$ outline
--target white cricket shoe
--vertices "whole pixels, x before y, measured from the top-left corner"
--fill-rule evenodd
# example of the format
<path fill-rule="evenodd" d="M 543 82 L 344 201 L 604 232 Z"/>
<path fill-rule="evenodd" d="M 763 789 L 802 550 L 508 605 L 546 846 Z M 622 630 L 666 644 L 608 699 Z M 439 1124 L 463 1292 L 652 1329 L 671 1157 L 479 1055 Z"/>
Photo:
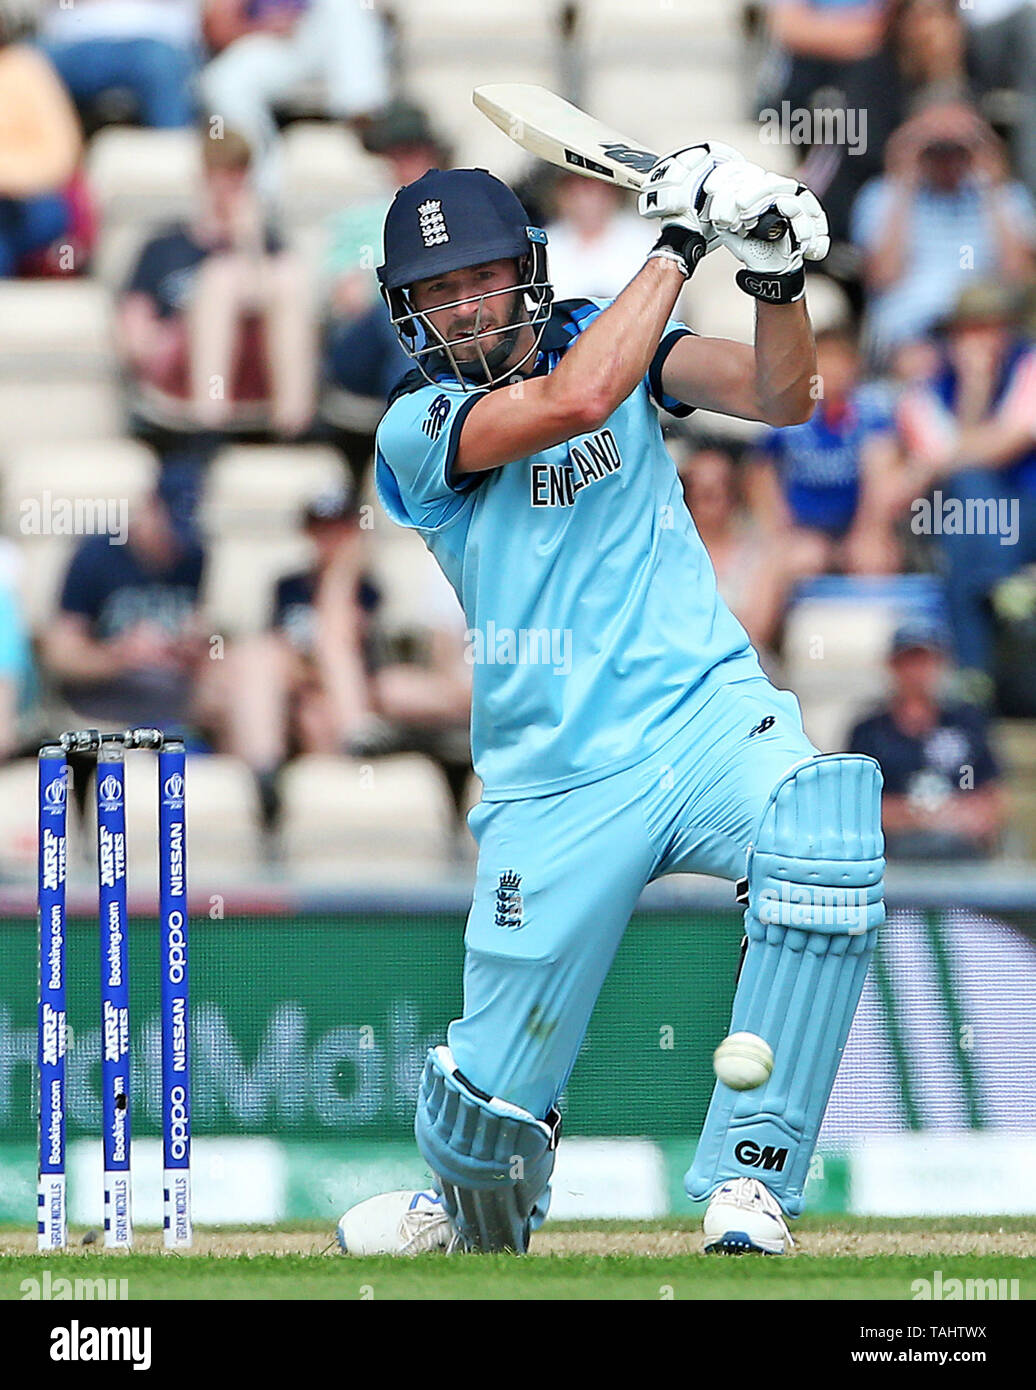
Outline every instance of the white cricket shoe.
<path fill-rule="evenodd" d="M 757 1253 L 781 1255 L 790 1252 L 794 1244 L 780 1205 L 762 1182 L 756 1179 L 738 1178 L 725 1181 L 713 1194 L 704 1218 L 704 1251 L 730 1254 Z"/>
<path fill-rule="evenodd" d="M 460 1243 L 438 1194 L 433 1191 L 402 1190 L 377 1195 L 356 1204 L 343 1214 L 335 1230 L 342 1253 L 353 1255 L 413 1255 L 441 1249 L 449 1252 L 459 1247 Z"/>

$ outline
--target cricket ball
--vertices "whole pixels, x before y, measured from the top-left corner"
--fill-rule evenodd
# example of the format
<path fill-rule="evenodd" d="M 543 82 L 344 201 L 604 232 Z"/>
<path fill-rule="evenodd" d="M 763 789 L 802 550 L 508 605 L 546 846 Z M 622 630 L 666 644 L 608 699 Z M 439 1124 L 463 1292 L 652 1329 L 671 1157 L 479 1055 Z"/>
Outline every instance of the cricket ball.
<path fill-rule="evenodd" d="M 767 1081 L 771 1075 L 774 1063 L 773 1052 L 765 1040 L 755 1034 L 747 1032 L 737 1032 L 727 1036 L 715 1050 L 713 1058 L 714 1070 L 719 1080 L 732 1089 L 739 1091 L 754 1089 Z"/>

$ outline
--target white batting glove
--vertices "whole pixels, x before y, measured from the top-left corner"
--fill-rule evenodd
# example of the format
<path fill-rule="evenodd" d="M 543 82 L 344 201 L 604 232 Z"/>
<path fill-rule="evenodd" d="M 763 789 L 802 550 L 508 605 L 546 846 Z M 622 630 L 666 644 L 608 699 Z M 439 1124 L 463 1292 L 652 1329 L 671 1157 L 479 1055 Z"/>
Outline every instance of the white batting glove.
<path fill-rule="evenodd" d="M 708 175 L 723 161 L 742 158 L 735 149 L 715 142 L 705 142 L 673 151 L 659 159 L 648 173 L 638 200 L 638 211 L 645 219 L 662 221 L 662 234 L 648 258 L 660 257 L 680 261 L 686 275 L 690 275 L 701 258 L 719 244 L 718 235 L 698 216 L 705 199 L 702 186 Z"/>
<path fill-rule="evenodd" d="M 698 216 L 704 201 L 702 186 L 709 175 L 719 164 L 730 161 L 743 161 L 743 157 L 732 147 L 716 142 L 703 142 L 697 145 L 681 148 L 661 157 L 649 171 L 638 199 L 638 212 L 647 219 L 676 219 L 701 231 L 714 245 L 716 239 Z"/>
<path fill-rule="evenodd" d="M 803 260 L 823 260 L 830 247 L 826 215 L 814 194 L 796 180 L 765 171 L 761 167 L 745 161 L 738 165 L 728 164 L 717 167 L 705 180 L 703 216 L 720 240 L 747 268 L 736 276 L 739 287 L 756 297 L 775 303 L 791 302 L 801 297 L 804 289 Z M 787 220 L 790 230 L 775 241 L 766 241 L 750 235 L 759 217 L 773 209 Z"/>

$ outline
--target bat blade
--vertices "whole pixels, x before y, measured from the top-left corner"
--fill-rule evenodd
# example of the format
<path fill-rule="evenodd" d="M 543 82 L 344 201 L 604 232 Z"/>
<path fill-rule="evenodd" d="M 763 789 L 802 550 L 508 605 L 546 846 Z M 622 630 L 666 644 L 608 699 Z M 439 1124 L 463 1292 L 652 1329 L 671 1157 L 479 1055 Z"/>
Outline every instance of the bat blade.
<path fill-rule="evenodd" d="M 529 152 L 555 165 L 632 190 L 641 189 L 646 173 L 659 158 L 655 152 L 633 144 L 624 136 L 545 88 L 533 84 L 504 83 L 481 86 L 473 90 L 474 105 L 516 143 Z"/>
<path fill-rule="evenodd" d="M 473 104 L 516 144 L 557 167 L 634 191 L 641 189 L 646 175 L 659 156 L 545 88 L 534 84 L 505 83 L 484 85 L 473 89 Z M 758 238 L 775 241 L 788 230 L 788 222 L 776 212 L 768 212 L 760 218 L 751 235 Z"/>

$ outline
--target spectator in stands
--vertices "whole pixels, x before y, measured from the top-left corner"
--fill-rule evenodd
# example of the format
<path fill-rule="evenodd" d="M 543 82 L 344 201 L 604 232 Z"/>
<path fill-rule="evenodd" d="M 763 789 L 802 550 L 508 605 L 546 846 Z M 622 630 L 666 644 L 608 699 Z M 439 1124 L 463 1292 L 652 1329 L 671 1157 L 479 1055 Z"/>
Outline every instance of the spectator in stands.
<path fill-rule="evenodd" d="M 1009 88 L 1020 103 L 1011 125 L 1010 142 L 1015 169 L 1032 194 L 1036 198 L 1036 8 L 1032 0 L 974 0 L 959 7 L 968 27 L 969 58 L 981 90 L 985 92 Z"/>
<path fill-rule="evenodd" d="M 72 209 L 67 190 L 80 155 L 81 135 L 74 107 L 49 61 L 39 50 L 27 44 L 7 42 L 4 17 L 0 13 L 0 277 L 15 276 L 26 257 L 60 238 L 72 224 Z"/>
<path fill-rule="evenodd" d="M 342 753 L 368 756 L 414 746 L 400 724 L 425 729 L 454 729 L 465 724 L 470 710 L 470 671 L 464 667 L 462 641 L 447 653 L 445 642 L 433 650 L 429 669 L 389 664 L 375 618 L 381 595 L 368 576 L 358 509 L 345 491 L 316 498 L 305 512 L 304 525 L 315 551 L 315 565 L 278 581 L 269 630 L 232 648 L 227 659 L 228 717 L 226 723 L 228 749 L 246 761 L 255 772 L 266 816 L 271 822 L 276 812 L 276 776 L 290 753 Z"/>
<path fill-rule="evenodd" d="M 18 554 L 13 542 L 3 538 L 0 542 L 0 761 L 5 761 L 17 751 L 20 718 L 24 704 L 33 692 L 33 671 L 31 650 L 17 587 Z"/>
<path fill-rule="evenodd" d="M 787 100 L 793 108 L 811 107 L 814 95 L 824 89 L 842 87 L 853 65 L 875 54 L 885 34 L 887 0 L 767 0 L 770 46 L 759 77 L 761 105 L 771 106 Z"/>
<path fill-rule="evenodd" d="M 180 728 L 201 715 L 209 689 L 208 635 L 199 617 L 199 597 L 205 558 L 198 538 L 178 524 L 162 490 L 157 490 L 133 507 L 125 545 L 102 533 L 82 540 L 66 572 L 57 614 L 45 625 L 41 643 L 43 664 L 76 714 L 97 722 Z"/>
<path fill-rule="evenodd" d="M 194 117 L 193 84 L 200 59 L 199 0 L 77 0 L 73 6 L 61 0 L 51 0 L 40 19 L 41 44 L 81 110 L 106 97 L 128 95 L 134 103 L 132 114 L 144 127 L 175 128 L 191 125 Z"/>
<path fill-rule="evenodd" d="M 180 429 L 219 431 L 268 423 L 280 438 L 295 438 L 307 429 L 315 410 L 316 336 L 314 316 L 305 270 L 265 222 L 250 176 L 250 151 L 243 137 L 229 130 L 221 138 L 203 137 L 205 181 L 204 201 L 192 223 L 171 227 L 144 246 L 118 309 L 118 329 L 122 354 L 139 393 L 138 407 L 146 417 L 177 423 Z"/>
<path fill-rule="evenodd" d="M 934 537 L 943 561 L 950 620 L 964 685 L 976 699 L 989 698 L 994 652 L 994 631 L 990 597 L 995 588 L 1023 566 L 1036 562 L 1036 344 L 1019 329 L 1020 298 L 1001 285 L 991 283 L 969 286 L 945 322 L 941 357 L 934 378 L 907 391 L 896 412 L 913 495 L 911 529 Z"/>
<path fill-rule="evenodd" d="M 362 134 L 365 149 L 384 160 L 386 177 L 384 194 L 343 208 L 328 224 L 328 247 L 323 268 L 328 312 L 324 338 L 325 374 L 331 386 L 375 403 L 369 418 L 371 435 L 394 384 L 414 366 L 402 349 L 379 292 L 374 268 L 383 262 L 382 231 L 387 210 L 396 190 L 418 179 L 431 168 L 449 168 L 453 155 L 431 126 L 422 108 L 398 101 L 373 120 Z"/>
<path fill-rule="evenodd" d="M 862 574 L 895 572 L 899 564 L 889 503 L 899 464 L 891 402 L 878 384 L 861 382 L 855 333 L 846 325 L 834 325 L 816 334 L 819 399 L 812 418 L 803 424 L 765 432 L 749 469 L 749 493 L 755 513 L 768 526 L 770 538 L 768 575 L 761 587 L 756 625 L 758 639 L 768 646 L 774 643 L 790 590 L 801 580 L 833 571 Z"/>
<path fill-rule="evenodd" d="M 363 0 L 206 0 L 205 33 L 217 55 L 201 73 L 201 99 L 206 110 L 244 134 L 256 152 L 264 194 L 273 195 L 277 187 L 275 106 L 304 83 L 323 82 L 327 115 L 361 124 L 388 103 L 390 94 L 386 42 L 381 16 Z"/>
<path fill-rule="evenodd" d="M 958 0 L 895 0 L 889 12 L 886 36 L 877 53 L 856 63 L 846 73 L 841 96 L 829 110 L 844 113 L 841 128 L 834 119 L 826 133 L 833 138 L 813 144 L 799 172 L 803 181 L 822 199 L 834 241 L 848 242 L 852 202 L 866 181 L 882 173 L 887 143 L 898 127 L 928 103 L 967 100 L 970 93 L 966 56 L 966 33 Z"/>
<path fill-rule="evenodd" d="M 734 451 L 722 442 L 694 442 L 686 436 L 673 434 L 667 444 L 677 466 L 687 507 L 713 564 L 721 596 L 755 642 L 760 622 L 766 622 L 769 604 L 764 591 L 771 565 L 768 535 L 751 514 L 744 501 Z"/>
<path fill-rule="evenodd" d="M 991 129 L 970 107 L 960 103 L 931 106 L 905 123 L 887 144 L 886 175 L 870 181 L 861 191 L 852 210 L 852 237 L 863 253 L 863 276 L 868 297 L 867 336 L 872 353 L 879 361 L 898 346 L 924 336 L 952 306 L 965 282 L 978 277 L 995 276 L 1009 283 L 1023 283 L 1033 272 L 1036 241 L 1036 211 L 1025 187 L 1009 179 L 1003 151 Z"/>
<path fill-rule="evenodd" d="M 651 231 L 630 207 L 627 194 L 612 185 L 565 172 L 556 177 L 551 200 L 553 215 L 547 225 L 549 266 L 556 297 L 560 300 L 575 297 L 616 298 L 651 247 Z"/>
<path fill-rule="evenodd" d="M 999 775 L 984 716 L 972 706 L 946 704 L 939 691 L 947 671 L 946 635 L 930 621 L 916 619 L 901 626 L 894 635 L 889 662 L 892 686 L 889 704 L 854 727 L 848 744 L 851 751 L 872 756 L 880 763 L 884 775 L 883 824 L 888 857 L 927 860 L 979 859 L 992 854 L 1004 822 L 1004 808 L 998 784 Z"/>

